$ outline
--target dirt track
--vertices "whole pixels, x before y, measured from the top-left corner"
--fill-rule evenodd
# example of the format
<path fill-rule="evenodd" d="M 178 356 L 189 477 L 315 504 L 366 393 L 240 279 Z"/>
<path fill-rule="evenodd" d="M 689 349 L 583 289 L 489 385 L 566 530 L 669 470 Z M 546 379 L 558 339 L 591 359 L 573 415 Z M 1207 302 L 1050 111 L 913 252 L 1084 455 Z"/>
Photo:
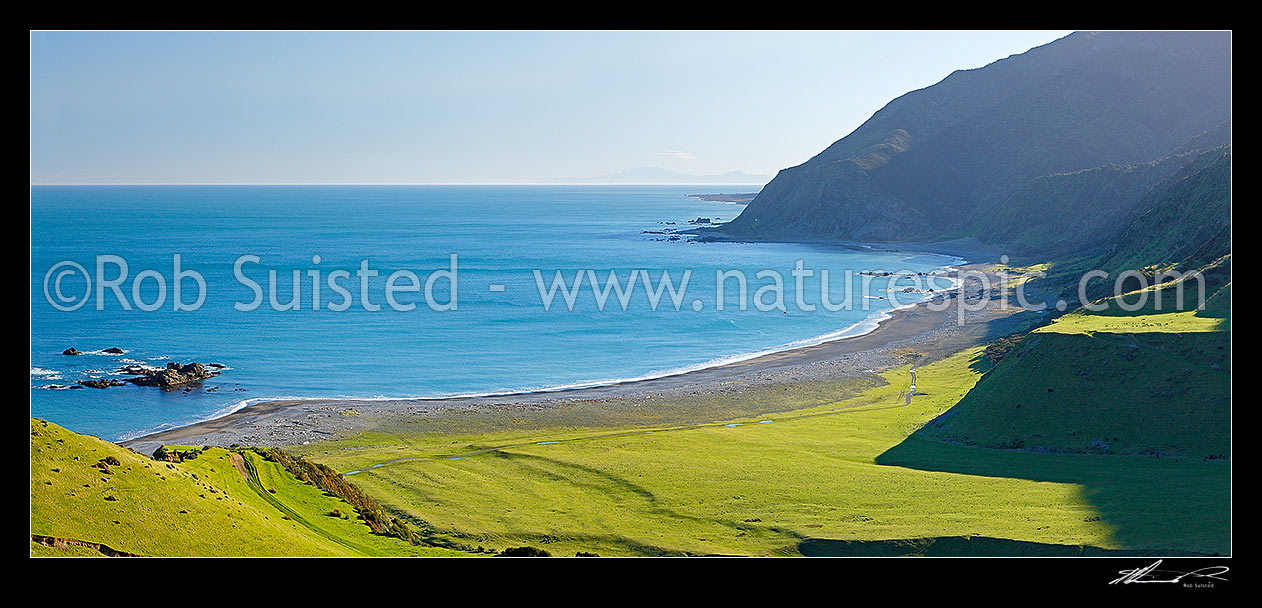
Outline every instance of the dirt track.
<path fill-rule="evenodd" d="M 229 453 L 230 460 L 233 465 L 247 482 L 250 481 L 250 476 L 243 458 L 241 454 L 234 452 Z"/>

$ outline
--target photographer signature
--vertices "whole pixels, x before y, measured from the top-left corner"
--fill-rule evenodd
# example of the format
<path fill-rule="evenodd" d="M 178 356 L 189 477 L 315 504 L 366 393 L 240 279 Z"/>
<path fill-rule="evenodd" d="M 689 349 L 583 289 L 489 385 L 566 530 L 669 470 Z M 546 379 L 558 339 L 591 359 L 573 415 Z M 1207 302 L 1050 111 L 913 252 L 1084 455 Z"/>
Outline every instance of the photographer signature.
<path fill-rule="evenodd" d="M 1225 581 L 1228 580 L 1221 576 L 1230 570 L 1225 566 L 1211 566 L 1188 572 L 1181 572 L 1166 570 L 1156 570 L 1163 560 L 1159 560 L 1148 567 L 1118 571 L 1122 576 L 1110 582 L 1110 584 L 1153 583 L 1178 583 L 1188 578 L 1198 578 Z M 1163 576 L 1167 578 L 1159 578 Z"/>

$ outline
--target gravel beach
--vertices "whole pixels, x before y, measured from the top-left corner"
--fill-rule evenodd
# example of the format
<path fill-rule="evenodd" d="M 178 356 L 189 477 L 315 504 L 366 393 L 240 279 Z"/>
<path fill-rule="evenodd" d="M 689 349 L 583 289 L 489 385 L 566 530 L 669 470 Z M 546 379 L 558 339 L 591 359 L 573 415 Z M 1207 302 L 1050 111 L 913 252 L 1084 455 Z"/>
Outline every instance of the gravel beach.
<path fill-rule="evenodd" d="M 382 431 L 423 420 L 430 424 L 447 419 L 449 429 L 465 424 L 486 426 L 488 417 L 563 416 L 585 409 L 595 411 L 695 401 L 699 398 L 726 398 L 733 402 L 755 402 L 767 392 L 812 384 L 819 390 L 843 390 L 847 383 L 870 385 L 876 373 L 910 361 L 928 361 L 1015 330 L 1039 314 L 999 305 L 1000 292 L 993 293 L 986 307 L 978 311 L 980 294 L 973 288 L 966 293 L 954 292 L 931 301 L 896 311 L 867 334 L 771 354 L 739 362 L 665 377 L 592 387 L 556 391 L 445 399 L 329 400 L 263 401 L 216 419 L 133 439 L 122 444 L 145 454 L 164 444 L 297 446 L 371 430 Z M 960 270 L 980 270 L 981 266 L 964 266 Z M 960 316 L 960 298 L 966 303 Z"/>

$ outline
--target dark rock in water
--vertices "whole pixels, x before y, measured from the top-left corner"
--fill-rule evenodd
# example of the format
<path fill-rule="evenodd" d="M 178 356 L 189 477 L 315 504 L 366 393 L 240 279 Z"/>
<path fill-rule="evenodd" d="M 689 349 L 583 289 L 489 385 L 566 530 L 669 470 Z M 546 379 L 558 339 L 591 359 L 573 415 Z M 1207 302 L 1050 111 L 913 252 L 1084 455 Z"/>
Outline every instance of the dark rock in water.
<path fill-rule="evenodd" d="M 122 381 L 114 379 L 90 379 L 86 380 L 82 380 L 77 384 L 90 388 L 103 389 L 114 386 L 124 386 L 126 383 Z"/>
<path fill-rule="evenodd" d="M 216 363 L 207 363 L 206 366 L 207 367 L 211 368 L 222 369 L 226 367 L 224 364 Z"/>
<path fill-rule="evenodd" d="M 200 363 L 192 363 L 185 365 L 175 362 L 167 363 L 166 368 L 161 370 L 146 370 L 139 376 L 129 379 L 128 381 L 141 386 L 155 386 L 165 389 L 169 389 L 190 383 L 204 380 L 219 374 L 221 372 L 210 372 Z"/>
<path fill-rule="evenodd" d="M 104 352 L 110 354 L 124 354 L 125 351 L 119 348 L 115 347 L 104 349 L 103 353 Z"/>
<path fill-rule="evenodd" d="M 76 349 L 72 347 L 63 351 L 62 355 L 79 355 L 82 353 Z"/>
<path fill-rule="evenodd" d="M 689 224 L 699 225 L 706 224 L 704 225 L 713 224 L 711 218 L 705 217 L 700 217 L 689 221 Z"/>

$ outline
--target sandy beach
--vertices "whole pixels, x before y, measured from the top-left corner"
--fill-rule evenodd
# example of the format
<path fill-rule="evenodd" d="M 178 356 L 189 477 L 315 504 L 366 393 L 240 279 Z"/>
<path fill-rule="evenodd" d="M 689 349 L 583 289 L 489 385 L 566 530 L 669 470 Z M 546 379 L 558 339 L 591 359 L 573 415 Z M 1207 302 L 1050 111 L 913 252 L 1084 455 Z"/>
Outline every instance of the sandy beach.
<path fill-rule="evenodd" d="M 790 387 L 837 393 L 873 380 L 873 374 L 910 361 L 926 362 L 1011 331 L 1038 313 L 1000 308 L 997 293 L 991 295 L 992 302 L 982 310 L 966 310 L 977 305 L 978 293 L 963 294 L 969 304 L 959 317 L 960 293 L 951 292 L 945 310 L 932 310 L 929 301 L 895 311 L 870 333 L 775 353 L 734 363 L 664 377 L 567 390 L 445 399 L 325 400 L 263 401 L 216 419 L 129 440 L 122 444 L 145 454 L 162 445 L 254 445 L 291 446 L 332 439 L 367 430 L 385 430 L 419 422 L 439 428 L 451 429 L 510 425 L 522 417 L 555 417 L 559 423 L 569 424 L 567 417 L 597 425 L 603 413 L 654 404 L 669 404 L 671 420 L 687 420 L 691 405 L 707 398 L 707 415 L 713 415 L 715 399 L 727 400 L 719 411 L 733 416 L 757 414 L 769 391 L 782 391 Z M 961 270 L 978 270 L 984 266 L 972 265 Z M 943 309 L 941 298 L 933 308 Z"/>

